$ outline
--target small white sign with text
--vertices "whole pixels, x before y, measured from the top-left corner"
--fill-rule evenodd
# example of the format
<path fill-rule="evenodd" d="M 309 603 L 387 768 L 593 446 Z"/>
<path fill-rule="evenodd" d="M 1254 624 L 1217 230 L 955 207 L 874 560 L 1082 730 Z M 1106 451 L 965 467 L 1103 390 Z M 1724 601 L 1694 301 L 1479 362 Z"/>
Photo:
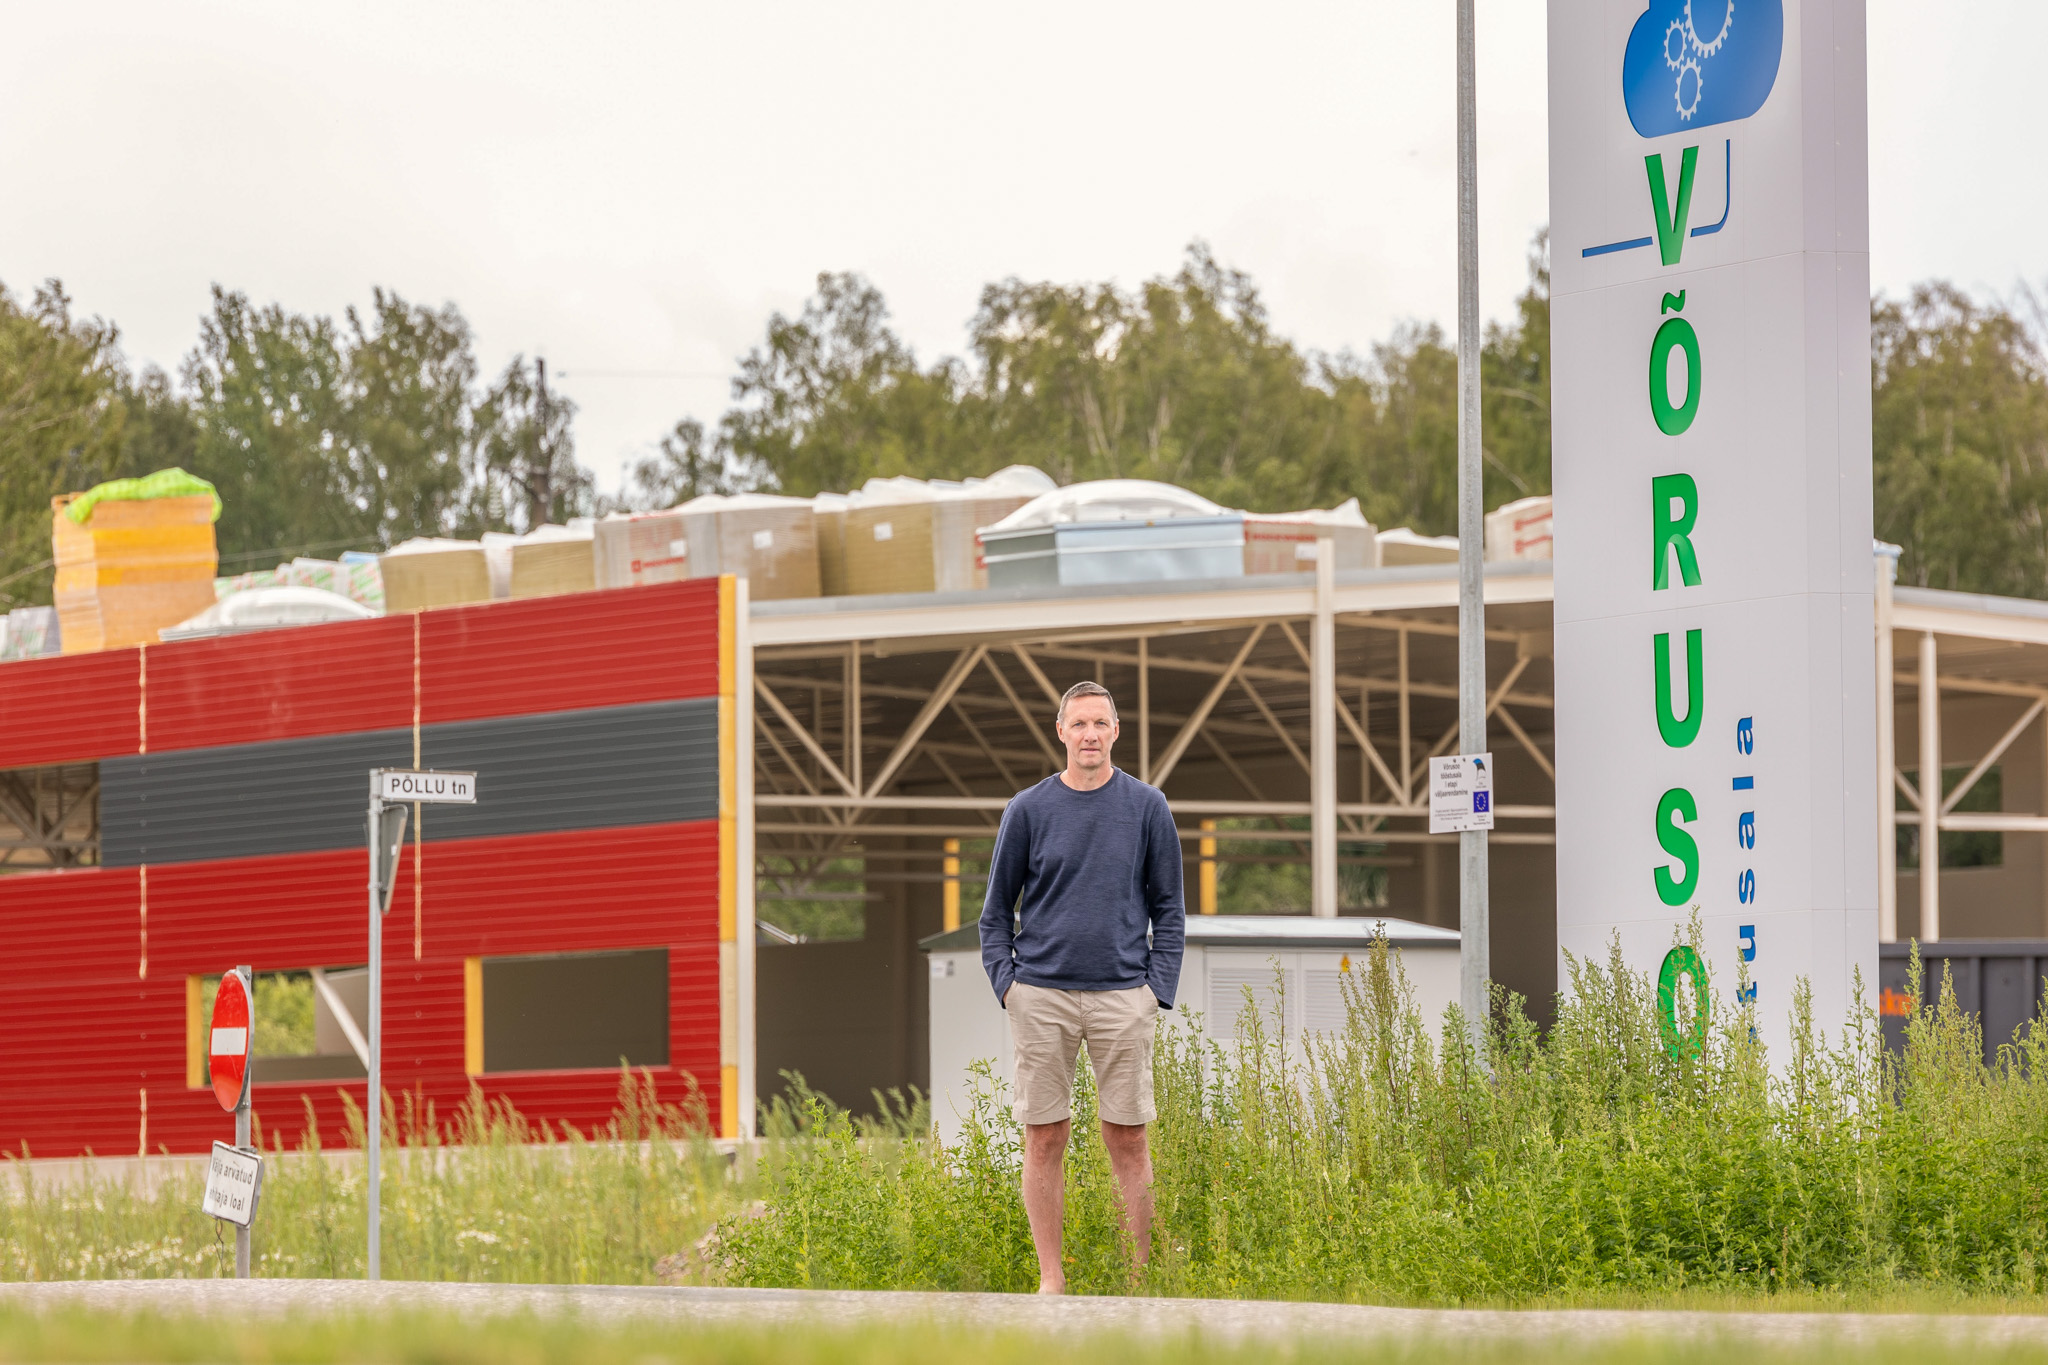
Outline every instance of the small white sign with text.
<path fill-rule="evenodd" d="M 1435 756 L 1429 760 L 1429 833 L 1441 833 L 1492 829 L 1494 824 L 1492 797 L 1492 754 Z"/>
<path fill-rule="evenodd" d="M 473 804 L 477 799 L 476 774 L 472 772 L 377 770 L 375 785 L 377 798 L 388 803 L 450 803 Z"/>
<path fill-rule="evenodd" d="M 202 1202 L 202 1211 L 209 1216 L 244 1227 L 252 1225 L 260 1192 L 263 1158 L 257 1153 L 215 1141 L 212 1147 Z"/>

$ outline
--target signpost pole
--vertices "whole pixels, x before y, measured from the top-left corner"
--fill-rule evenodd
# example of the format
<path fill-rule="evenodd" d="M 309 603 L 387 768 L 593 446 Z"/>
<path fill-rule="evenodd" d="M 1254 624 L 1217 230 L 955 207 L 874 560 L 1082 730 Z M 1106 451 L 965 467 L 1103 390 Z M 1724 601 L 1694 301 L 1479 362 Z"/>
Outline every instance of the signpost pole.
<path fill-rule="evenodd" d="M 368 908 L 369 963 L 368 968 L 368 1052 L 366 1108 L 367 1230 L 367 1279 L 374 1282 L 380 1279 L 380 1238 L 381 1046 L 382 920 L 380 860 L 382 802 L 374 788 L 369 799 L 367 824 L 369 853 Z"/>
<path fill-rule="evenodd" d="M 1475 53 L 1474 0 L 1457 0 L 1458 350 L 1459 749 L 1465 756 L 1486 752 L 1486 669 L 1483 586 L 1483 484 L 1481 458 L 1480 343 L 1477 249 Z M 1460 832 L 1460 1003 L 1476 1045 L 1481 1041 L 1487 1019 L 1490 946 L 1487 833 L 1480 829 Z"/>
<path fill-rule="evenodd" d="M 251 1146 L 251 1099 L 252 1084 L 245 1082 L 240 1100 L 235 1111 L 235 1146 L 245 1150 Z M 251 1228 L 246 1222 L 236 1225 L 235 1241 L 236 1278 L 249 1279 L 251 1271 Z M 253 1035 L 255 1020 L 252 965 L 238 965 L 234 970 L 242 976 L 249 992 L 251 1002 L 249 1023 Z"/>
<path fill-rule="evenodd" d="M 382 1057 L 383 918 L 388 909 L 400 863 L 407 812 L 422 803 L 474 804 L 476 797 L 476 773 L 460 772 L 372 769 L 366 823 L 368 850 L 368 939 L 369 957 L 366 1112 L 367 1230 L 366 1279 L 380 1280 Z"/>

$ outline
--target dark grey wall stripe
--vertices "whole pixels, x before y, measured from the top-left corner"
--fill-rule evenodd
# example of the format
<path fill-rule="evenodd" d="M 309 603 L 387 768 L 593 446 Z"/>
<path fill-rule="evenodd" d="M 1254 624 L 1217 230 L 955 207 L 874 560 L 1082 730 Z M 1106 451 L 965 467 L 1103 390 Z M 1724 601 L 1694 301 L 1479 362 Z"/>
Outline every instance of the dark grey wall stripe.
<path fill-rule="evenodd" d="M 717 700 L 710 698 L 426 726 L 421 733 L 425 766 L 478 771 L 479 804 L 436 807 L 424 821 L 427 841 L 708 819 L 717 816 Z M 110 759 L 101 762 L 102 859 L 107 866 L 213 860 L 361 847 L 369 768 L 411 766 L 411 731 L 391 730 Z"/>
<path fill-rule="evenodd" d="M 474 806 L 441 805 L 423 813 L 427 841 L 708 819 L 718 815 L 718 739 L 716 698 L 437 725 L 422 728 L 422 758 L 428 768 L 477 772 L 479 800 Z"/>
<path fill-rule="evenodd" d="M 362 842 L 368 789 L 367 774 L 372 767 L 411 766 L 411 730 L 402 729 L 113 758 L 101 761 L 102 863 L 111 866 L 212 860 L 345 847 Z"/>

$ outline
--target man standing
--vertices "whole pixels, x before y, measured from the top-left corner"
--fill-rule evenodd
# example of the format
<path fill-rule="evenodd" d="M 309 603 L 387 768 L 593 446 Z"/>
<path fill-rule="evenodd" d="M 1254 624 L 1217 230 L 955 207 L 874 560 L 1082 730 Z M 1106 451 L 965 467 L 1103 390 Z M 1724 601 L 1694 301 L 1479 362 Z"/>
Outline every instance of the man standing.
<path fill-rule="evenodd" d="M 1097 682 L 1080 682 L 1065 692 L 1055 722 L 1067 755 L 1066 769 L 1017 795 L 1005 810 L 992 855 L 980 930 L 984 966 L 1009 1018 L 1015 1066 L 1015 1112 L 1025 1131 L 1023 1194 L 1040 1268 L 1040 1293 L 1062 1294 L 1063 1160 L 1069 1137 L 1077 1049 L 1085 1040 L 1097 1083 L 1102 1133 L 1120 1194 L 1135 1270 L 1148 1260 L 1152 1201 L 1147 1126 L 1155 1117 L 1151 1056 L 1157 1011 L 1172 1008 L 1183 954 L 1182 852 L 1164 794 L 1113 767 L 1109 758 L 1119 730 L 1113 699 Z"/>

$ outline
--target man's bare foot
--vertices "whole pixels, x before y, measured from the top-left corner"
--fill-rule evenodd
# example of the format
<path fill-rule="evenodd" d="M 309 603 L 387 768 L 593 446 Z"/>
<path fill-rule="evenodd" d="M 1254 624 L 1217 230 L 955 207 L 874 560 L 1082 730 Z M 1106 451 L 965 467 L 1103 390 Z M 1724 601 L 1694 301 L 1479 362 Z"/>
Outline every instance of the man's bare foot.
<path fill-rule="evenodd" d="M 1064 1283 L 1042 1280 L 1036 1292 L 1041 1295 L 1064 1295 Z"/>

